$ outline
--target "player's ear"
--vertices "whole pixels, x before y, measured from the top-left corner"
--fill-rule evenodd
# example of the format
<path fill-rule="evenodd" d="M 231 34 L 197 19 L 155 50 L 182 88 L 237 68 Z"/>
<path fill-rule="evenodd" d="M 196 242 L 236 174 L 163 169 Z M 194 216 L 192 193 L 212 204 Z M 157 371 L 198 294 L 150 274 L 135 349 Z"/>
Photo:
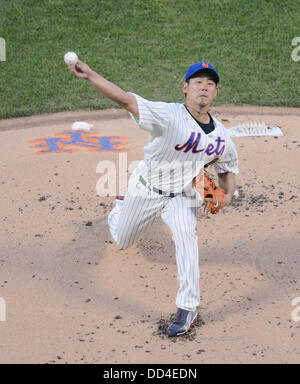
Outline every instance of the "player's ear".
<path fill-rule="evenodd" d="M 214 94 L 213 99 L 215 99 L 218 93 L 218 89 L 217 84 L 214 91 Z"/>
<path fill-rule="evenodd" d="M 182 90 L 185 95 L 187 94 L 188 84 L 187 82 L 184 82 L 182 86 Z"/>

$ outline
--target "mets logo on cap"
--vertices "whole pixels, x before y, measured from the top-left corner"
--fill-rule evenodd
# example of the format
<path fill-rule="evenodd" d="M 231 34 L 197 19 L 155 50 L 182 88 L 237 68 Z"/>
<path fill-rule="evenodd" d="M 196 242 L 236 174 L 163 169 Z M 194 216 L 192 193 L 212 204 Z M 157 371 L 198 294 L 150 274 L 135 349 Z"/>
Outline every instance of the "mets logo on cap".
<path fill-rule="evenodd" d="M 190 66 L 190 67 L 187 72 L 185 77 L 185 81 L 187 81 L 198 72 L 201 71 L 205 71 L 211 73 L 211 74 L 213 77 L 216 84 L 218 84 L 219 80 L 219 76 L 216 69 L 210 64 L 207 62 L 201 61 L 203 62 L 196 63 Z"/>

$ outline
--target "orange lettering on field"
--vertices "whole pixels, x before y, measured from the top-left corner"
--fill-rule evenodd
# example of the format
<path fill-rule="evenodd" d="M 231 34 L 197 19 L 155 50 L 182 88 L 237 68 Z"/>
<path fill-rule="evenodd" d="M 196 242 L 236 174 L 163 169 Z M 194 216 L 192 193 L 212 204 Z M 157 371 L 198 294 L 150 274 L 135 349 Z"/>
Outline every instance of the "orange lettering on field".
<path fill-rule="evenodd" d="M 88 148 L 87 149 L 92 152 L 112 152 L 110 151 L 123 152 L 130 150 L 126 148 L 119 147 L 128 143 L 125 137 L 117 136 L 97 136 L 97 131 L 83 132 L 65 131 L 63 132 L 56 133 L 56 137 L 50 137 L 32 140 L 29 142 L 34 143 L 33 148 L 39 148 L 39 151 L 35 152 L 36 154 L 57 153 L 64 153 L 68 152 L 71 153 L 79 150 L 77 149 L 66 149 L 65 146 L 76 146 Z"/>

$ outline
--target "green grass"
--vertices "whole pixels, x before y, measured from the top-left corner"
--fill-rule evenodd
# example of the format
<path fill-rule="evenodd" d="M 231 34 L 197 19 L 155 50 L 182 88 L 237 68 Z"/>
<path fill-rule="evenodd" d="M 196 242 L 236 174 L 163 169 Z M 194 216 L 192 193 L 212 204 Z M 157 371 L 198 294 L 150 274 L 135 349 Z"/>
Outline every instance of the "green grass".
<path fill-rule="evenodd" d="M 247 104 L 277 106 L 300 106 L 300 61 L 294 62 L 291 58 L 293 37 L 300 36 L 300 4 L 298 0 L 133 0 L 0 0 L 0 36 L 6 40 L 6 62 L 0 62 L 0 118 L 76 109 L 101 109 L 115 106 L 87 82 L 76 78 L 68 71 L 63 59 L 64 52 L 73 50 L 95 70 L 128 91 L 132 91 L 152 100 L 183 101 L 181 86 L 186 71 L 190 64 L 203 60 L 211 62 L 218 70 L 220 76 L 219 95 L 214 104 Z"/>

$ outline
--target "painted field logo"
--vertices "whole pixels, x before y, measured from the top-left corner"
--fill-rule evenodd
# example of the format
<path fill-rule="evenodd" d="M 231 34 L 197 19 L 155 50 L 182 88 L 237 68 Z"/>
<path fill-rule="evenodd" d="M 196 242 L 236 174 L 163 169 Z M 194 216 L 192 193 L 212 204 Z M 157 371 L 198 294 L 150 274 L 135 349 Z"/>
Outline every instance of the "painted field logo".
<path fill-rule="evenodd" d="M 6 304 L 5 300 L 1 297 L 0 298 L 0 321 L 6 321 Z"/>
<path fill-rule="evenodd" d="M 76 152 L 80 149 L 69 148 L 69 146 L 85 147 L 92 152 L 108 152 L 106 151 L 125 152 L 130 149 L 119 147 L 127 144 L 126 138 L 119 136 L 96 136 L 97 131 L 85 132 L 63 131 L 55 134 L 60 137 L 51 137 L 31 140 L 30 142 L 34 144 L 32 148 L 39 148 L 39 151 L 33 153 L 37 154 L 60 153 L 71 153 Z"/>
<path fill-rule="evenodd" d="M 0 61 L 6 61 L 6 44 L 4 39 L 0 37 Z"/>

